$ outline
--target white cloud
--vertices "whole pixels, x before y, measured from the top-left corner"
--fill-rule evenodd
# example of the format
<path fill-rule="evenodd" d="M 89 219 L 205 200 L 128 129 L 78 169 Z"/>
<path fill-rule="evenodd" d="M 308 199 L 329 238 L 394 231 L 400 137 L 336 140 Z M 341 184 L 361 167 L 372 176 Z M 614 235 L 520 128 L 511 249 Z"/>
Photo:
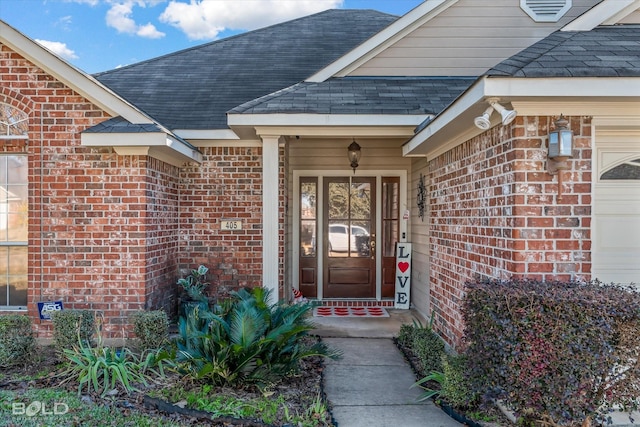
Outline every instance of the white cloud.
<path fill-rule="evenodd" d="M 68 2 L 84 4 L 87 4 L 91 6 L 96 6 L 99 2 L 99 0 L 65 0 Z"/>
<path fill-rule="evenodd" d="M 69 49 L 65 43 L 36 39 L 35 41 L 48 49 L 54 53 L 61 57 L 69 60 L 78 59 L 78 57 L 73 50 Z"/>
<path fill-rule="evenodd" d="M 228 29 L 237 30 L 251 30 L 341 6 L 344 0 L 232 0 L 220 1 L 192 0 L 188 2 L 172 0 L 160 17 L 160 21 L 167 23 L 181 30 L 191 39 L 214 39 L 223 31 Z"/>
<path fill-rule="evenodd" d="M 54 23 L 54 26 L 60 28 L 65 31 L 69 31 L 72 23 L 72 16 L 68 15 L 62 17 L 58 19 L 58 21 Z"/>
<path fill-rule="evenodd" d="M 148 24 L 139 26 L 136 32 L 137 35 L 141 37 L 155 39 L 164 37 L 165 33 L 158 31 L 153 24 L 149 23 Z"/>
<path fill-rule="evenodd" d="M 133 1 L 123 1 L 121 2 L 113 3 L 107 13 L 106 18 L 107 25 L 116 29 L 118 32 L 128 34 L 134 34 L 146 38 L 160 38 L 165 36 L 165 33 L 159 31 L 153 24 L 149 23 L 142 25 L 137 24 L 132 17 L 134 4 L 143 7 L 147 4 L 142 1 L 135 2 Z"/>

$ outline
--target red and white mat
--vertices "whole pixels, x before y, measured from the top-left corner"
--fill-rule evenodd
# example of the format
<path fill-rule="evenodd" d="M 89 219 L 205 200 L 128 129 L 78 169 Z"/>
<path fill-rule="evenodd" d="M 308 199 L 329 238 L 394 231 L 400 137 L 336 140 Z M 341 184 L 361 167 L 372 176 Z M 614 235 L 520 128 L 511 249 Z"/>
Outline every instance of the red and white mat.
<path fill-rule="evenodd" d="M 385 308 L 381 307 L 335 307 L 323 306 L 314 308 L 313 313 L 314 317 L 385 317 L 389 317 L 389 314 Z"/>

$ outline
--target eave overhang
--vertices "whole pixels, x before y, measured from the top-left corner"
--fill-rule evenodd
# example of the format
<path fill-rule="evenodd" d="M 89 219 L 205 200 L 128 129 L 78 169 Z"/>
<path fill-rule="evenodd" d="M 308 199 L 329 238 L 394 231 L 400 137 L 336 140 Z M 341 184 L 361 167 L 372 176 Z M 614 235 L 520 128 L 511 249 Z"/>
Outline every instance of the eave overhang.
<path fill-rule="evenodd" d="M 431 116 L 426 114 L 420 115 L 334 114 L 228 114 L 228 121 L 229 125 L 235 133 L 246 139 L 254 138 L 260 135 L 326 136 L 373 137 L 409 137 L 414 134 L 415 127 Z"/>
<path fill-rule="evenodd" d="M 546 78 L 492 77 L 483 76 L 452 104 L 418 131 L 414 136 L 403 145 L 403 155 L 432 158 L 439 155 L 455 146 L 485 132 L 474 125 L 474 118 L 481 115 L 488 105 L 486 100 L 493 97 L 500 98 L 501 105 L 517 110 L 519 116 L 556 116 L 562 114 L 566 116 L 594 115 L 603 115 L 640 116 L 640 77 L 587 77 L 583 78 L 571 77 Z M 492 127 L 500 124 L 499 115 L 495 113 L 491 115 Z"/>
<path fill-rule="evenodd" d="M 113 147 L 115 152 L 120 155 L 141 155 L 153 157 L 170 164 L 179 167 L 188 162 L 193 162 L 202 163 L 203 159 L 202 154 L 195 148 L 175 137 L 162 132 L 130 133 L 104 133 L 95 132 L 91 133 L 81 133 L 81 145 L 93 147 Z"/>

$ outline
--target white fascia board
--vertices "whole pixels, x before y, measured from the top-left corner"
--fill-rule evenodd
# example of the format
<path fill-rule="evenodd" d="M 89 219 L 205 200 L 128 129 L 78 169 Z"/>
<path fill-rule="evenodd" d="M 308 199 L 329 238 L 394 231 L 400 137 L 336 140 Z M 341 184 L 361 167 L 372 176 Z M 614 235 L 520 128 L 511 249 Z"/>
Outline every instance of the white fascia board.
<path fill-rule="evenodd" d="M 416 149 L 427 143 L 427 140 L 444 129 L 449 126 L 463 113 L 468 110 L 474 105 L 481 101 L 485 93 L 485 78 L 473 84 L 466 92 L 447 108 L 423 129 L 402 146 L 403 156 L 411 156 Z"/>
<path fill-rule="evenodd" d="M 112 116 L 121 116 L 133 123 L 154 123 L 152 119 L 109 89 L 92 77 L 56 55 L 43 46 L 32 40 L 4 22 L 0 20 L 0 41 L 16 52 L 97 105 Z"/>
<path fill-rule="evenodd" d="M 181 141 L 171 136 L 161 132 L 156 132 L 152 133 L 81 133 L 81 145 L 95 147 L 113 147 L 116 151 L 120 153 L 148 155 L 159 158 L 172 164 L 179 165 L 185 162 L 192 162 L 202 163 L 202 154 L 197 150 L 190 147 Z M 158 156 L 153 155 L 154 152 L 163 154 L 162 158 Z"/>
<path fill-rule="evenodd" d="M 512 99 L 549 97 L 556 98 L 573 98 L 577 99 L 591 97 L 640 97 L 640 78 L 636 77 L 565 77 L 543 78 L 523 78 L 519 77 L 511 78 L 492 77 L 483 79 L 485 90 L 484 97 L 503 97 L 508 100 Z"/>
<path fill-rule="evenodd" d="M 228 125 L 233 126 L 293 126 L 297 127 L 306 126 L 371 126 L 375 127 L 390 126 L 416 126 L 424 121 L 430 115 L 413 115 L 391 114 L 387 115 L 381 114 L 310 114 L 228 114 Z"/>
<path fill-rule="evenodd" d="M 193 129 L 176 129 L 171 132 L 177 136 L 186 140 L 239 140 L 240 138 L 232 129 L 207 129 L 203 130 Z"/>
<path fill-rule="evenodd" d="M 399 137 L 406 138 L 413 136 L 417 125 L 412 124 L 407 126 L 327 126 L 323 127 L 319 126 L 258 126 L 254 128 L 257 136 L 275 135 L 290 136 L 323 137 L 331 138 L 336 137 L 368 137 L 391 138 Z"/>
<path fill-rule="evenodd" d="M 308 78 L 306 81 L 311 82 L 322 82 L 330 78 L 335 76 L 339 77 L 347 74 L 385 49 L 390 45 L 394 43 L 449 7 L 460 0 L 429 0 L 422 3 L 394 22 L 390 25 L 335 61 Z"/>
<path fill-rule="evenodd" d="M 561 31 L 589 31 L 600 25 L 607 23 L 611 25 L 611 20 L 615 21 L 614 23 L 623 18 L 640 7 L 640 0 L 604 0 L 562 28 Z"/>
<path fill-rule="evenodd" d="M 607 109 L 613 112 L 636 107 L 640 98 L 640 78 L 635 77 L 535 78 L 517 78 L 483 77 L 423 129 L 403 145 L 403 155 L 408 156 L 441 153 L 444 147 L 461 142 L 483 132 L 473 124 L 473 118 L 479 115 L 488 105 L 485 100 L 494 97 L 499 98 L 503 104 L 511 103 L 520 115 L 557 115 L 561 113 L 568 115 L 592 115 L 598 109 Z M 492 126 L 499 122 L 498 114 L 492 113 Z M 639 112 L 629 111 L 631 116 Z"/>

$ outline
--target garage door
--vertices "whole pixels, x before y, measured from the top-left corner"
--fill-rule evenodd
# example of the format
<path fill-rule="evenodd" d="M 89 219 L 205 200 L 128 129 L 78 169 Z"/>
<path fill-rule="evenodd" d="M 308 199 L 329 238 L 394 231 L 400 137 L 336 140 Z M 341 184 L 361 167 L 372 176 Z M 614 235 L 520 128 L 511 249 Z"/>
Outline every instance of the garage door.
<path fill-rule="evenodd" d="M 592 254 L 592 272 L 594 278 L 606 283 L 633 283 L 640 286 L 640 138 L 633 140 L 604 145 L 597 151 L 596 166 L 597 174 L 594 191 L 594 226 Z"/>

